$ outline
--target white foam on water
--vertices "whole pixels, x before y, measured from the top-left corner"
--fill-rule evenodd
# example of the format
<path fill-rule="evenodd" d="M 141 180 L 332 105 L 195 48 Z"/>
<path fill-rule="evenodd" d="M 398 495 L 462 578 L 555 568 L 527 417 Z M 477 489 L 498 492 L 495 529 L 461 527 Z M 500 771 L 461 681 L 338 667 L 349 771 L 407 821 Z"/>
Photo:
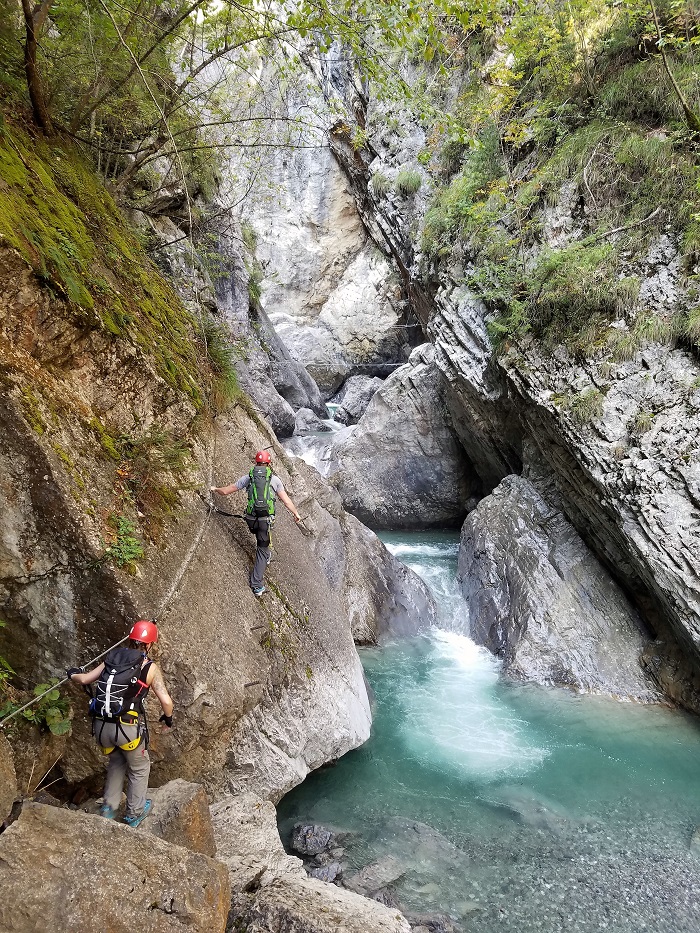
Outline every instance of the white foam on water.
<path fill-rule="evenodd" d="M 414 561 L 422 557 L 432 558 L 448 558 L 457 556 L 459 549 L 459 542 L 451 542 L 443 544 L 398 544 L 390 542 L 385 542 L 388 550 L 396 557 L 408 563 L 407 558 Z"/>
<path fill-rule="evenodd" d="M 468 607 L 454 578 L 454 557 L 458 550 L 458 541 L 436 543 L 409 543 L 389 544 L 389 549 L 422 577 L 431 589 L 439 610 L 438 628 L 432 630 L 432 645 L 429 656 L 429 675 L 424 682 L 410 684 L 403 699 L 408 712 L 402 737 L 416 755 L 442 760 L 447 766 L 458 768 L 462 776 L 482 782 L 522 775 L 539 766 L 550 753 L 528 738 L 528 726 L 507 707 L 496 693 L 501 663 L 484 648 L 476 644 L 469 636 Z"/>
<path fill-rule="evenodd" d="M 423 682 L 411 684 L 402 698 L 407 715 L 402 731 L 404 740 L 416 757 L 442 762 L 448 767 L 457 768 L 463 777 L 483 783 L 507 777 L 521 776 L 539 766 L 548 755 L 548 750 L 529 741 L 527 724 L 517 718 L 494 693 L 499 675 L 499 662 L 464 634 L 435 630 L 432 634 L 429 677 Z"/>

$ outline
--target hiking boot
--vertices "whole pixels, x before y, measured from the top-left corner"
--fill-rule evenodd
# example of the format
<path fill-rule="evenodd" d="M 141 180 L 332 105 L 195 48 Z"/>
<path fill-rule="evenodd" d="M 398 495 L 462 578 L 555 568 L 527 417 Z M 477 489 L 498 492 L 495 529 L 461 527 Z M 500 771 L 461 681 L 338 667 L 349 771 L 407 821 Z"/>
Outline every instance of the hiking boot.
<path fill-rule="evenodd" d="M 253 593 L 256 597 L 260 597 L 266 592 L 266 588 L 263 586 L 251 587 Z"/>
<path fill-rule="evenodd" d="M 149 813 L 152 807 L 152 800 L 148 799 L 145 802 L 144 808 L 140 815 L 136 816 L 125 816 L 124 823 L 135 829 L 145 818 Z"/>
<path fill-rule="evenodd" d="M 115 809 L 105 804 L 100 807 L 99 814 L 100 816 L 105 818 L 111 820 L 115 819 L 116 813 Z"/>

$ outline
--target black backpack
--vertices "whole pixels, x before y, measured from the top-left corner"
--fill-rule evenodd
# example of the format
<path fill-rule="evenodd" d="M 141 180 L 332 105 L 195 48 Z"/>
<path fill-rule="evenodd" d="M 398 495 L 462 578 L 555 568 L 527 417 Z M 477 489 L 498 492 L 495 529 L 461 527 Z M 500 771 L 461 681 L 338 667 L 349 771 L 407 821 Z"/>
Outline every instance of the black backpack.
<path fill-rule="evenodd" d="M 259 465 L 250 470 L 249 476 L 247 514 L 258 518 L 275 516 L 275 499 L 273 490 L 271 488 L 272 468 Z"/>
<path fill-rule="evenodd" d="M 140 713 L 143 709 L 142 704 L 143 698 L 148 689 L 145 679 L 150 663 L 144 664 L 144 654 L 141 650 L 122 647 L 111 651 L 105 657 L 103 670 L 96 684 L 95 696 L 90 705 L 90 711 L 95 718 L 112 719 L 129 711 Z"/>

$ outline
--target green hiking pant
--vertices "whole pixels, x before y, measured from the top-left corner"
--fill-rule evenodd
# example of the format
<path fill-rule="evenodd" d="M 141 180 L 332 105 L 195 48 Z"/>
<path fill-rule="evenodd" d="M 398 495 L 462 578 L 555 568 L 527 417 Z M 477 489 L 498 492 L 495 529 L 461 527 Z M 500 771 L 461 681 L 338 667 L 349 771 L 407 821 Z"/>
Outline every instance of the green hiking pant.
<path fill-rule="evenodd" d="M 104 804 L 115 810 L 119 808 L 125 777 L 127 781 L 127 801 L 126 816 L 133 817 L 141 815 L 145 805 L 150 769 L 150 758 L 144 737 L 134 750 L 125 750 L 118 746 L 136 738 L 138 734 L 138 726 L 123 725 L 95 720 L 95 735 L 102 748 L 115 747 L 108 755 L 107 774 L 103 796 Z"/>

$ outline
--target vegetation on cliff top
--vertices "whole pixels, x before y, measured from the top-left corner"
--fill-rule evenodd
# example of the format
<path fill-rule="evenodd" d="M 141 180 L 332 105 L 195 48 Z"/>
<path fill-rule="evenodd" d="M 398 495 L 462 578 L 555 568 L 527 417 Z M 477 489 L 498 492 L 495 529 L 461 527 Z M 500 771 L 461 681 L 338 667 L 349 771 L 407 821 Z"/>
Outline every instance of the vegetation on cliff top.
<path fill-rule="evenodd" d="M 700 122 L 700 36 L 693 1 L 656 4 L 631 0 L 611 6 L 599 0 L 554 1 L 545 5 L 526 3 L 465 48 L 464 82 L 453 108 L 452 123 L 437 123 L 430 139 L 430 164 L 437 190 L 423 226 L 423 249 L 435 262 L 450 256 L 457 236 L 467 245 L 472 260 L 466 280 L 497 314 L 492 332 L 497 341 L 530 333 L 547 343 L 562 343 L 585 356 L 605 347 L 622 356 L 644 340 L 678 336 L 696 346 L 700 343 L 700 310 L 696 296 L 700 261 Z M 648 327 L 651 312 L 638 302 L 640 265 L 662 232 L 679 244 L 688 305 L 672 318 L 658 319 Z M 630 320 L 627 334 L 608 329 L 612 319 Z"/>

